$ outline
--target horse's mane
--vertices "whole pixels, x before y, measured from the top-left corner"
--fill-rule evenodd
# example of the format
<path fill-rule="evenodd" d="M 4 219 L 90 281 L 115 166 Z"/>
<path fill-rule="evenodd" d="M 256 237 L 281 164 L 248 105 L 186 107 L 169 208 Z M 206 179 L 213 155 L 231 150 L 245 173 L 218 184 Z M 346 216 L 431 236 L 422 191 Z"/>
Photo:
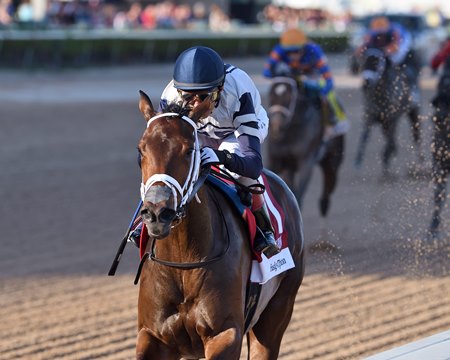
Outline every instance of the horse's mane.
<path fill-rule="evenodd" d="M 188 116 L 190 112 L 191 108 L 188 107 L 184 107 L 179 104 L 175 102 L 171 102 L 166 105 L 163 110 L 165 112 L 171 112 L 180 114 L 182 116 Z"/>

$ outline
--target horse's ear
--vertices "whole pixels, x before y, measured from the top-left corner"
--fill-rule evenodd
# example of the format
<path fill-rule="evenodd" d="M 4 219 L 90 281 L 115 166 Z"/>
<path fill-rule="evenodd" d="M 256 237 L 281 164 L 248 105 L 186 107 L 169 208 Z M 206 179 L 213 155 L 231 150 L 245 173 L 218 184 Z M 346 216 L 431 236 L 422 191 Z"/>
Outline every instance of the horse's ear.
<path fill-rule="evenodd" d="M 208 116 L 211 111 L 211 109 L 214 105 L 211 100 L 207 98 L 203 101 L 200 104 L 190 111 L 189 116 L 189 118 L 193 120 L 196 123 L 201 119 L 207 116 Z"/>
<path fill-rule="evenodd" d="M 151 119 L 156 113 L 153 106 L 151 101 L 147 94 L 143 91 L 139 89 L 140 99 L 139 104 L 139 108 L 143 115 L 146 120 L 147 121 Z"/>

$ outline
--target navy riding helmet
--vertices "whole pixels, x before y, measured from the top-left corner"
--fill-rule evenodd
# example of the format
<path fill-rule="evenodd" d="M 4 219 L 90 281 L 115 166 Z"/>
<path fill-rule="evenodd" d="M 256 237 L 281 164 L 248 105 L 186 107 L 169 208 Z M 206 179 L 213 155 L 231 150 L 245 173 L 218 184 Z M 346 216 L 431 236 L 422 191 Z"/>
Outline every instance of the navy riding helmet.
<path fill-rule="evenodd" d="M 185 91 L 192 91 L 212 89 L 223 85 L 225 74 L 225 66 L 223 61 L 219 55 L 213 50 L 210 48 L 202 46 L 195 46 L 183 51 L 178 57 L 175 63 L 173 75 L 174 85 L 175 88 Z"/>

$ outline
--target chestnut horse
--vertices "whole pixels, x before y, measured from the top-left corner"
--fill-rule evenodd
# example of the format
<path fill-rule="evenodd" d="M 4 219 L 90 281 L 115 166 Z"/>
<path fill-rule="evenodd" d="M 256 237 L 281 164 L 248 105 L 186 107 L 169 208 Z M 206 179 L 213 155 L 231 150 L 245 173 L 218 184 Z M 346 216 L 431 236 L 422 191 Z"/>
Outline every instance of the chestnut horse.
<path fill-rule="evenodd" d="M 269 94 L 269 110 L 270 122 L 267 153 L 268 168 L 278 174 L 288 185 L 293 190 L 300 207 L 316 163 L 321 167 L 323 178 L 323 188 L 319 203 L 320 214 L 325 217 L 328 213 L 331 196 L 337 186 L 338 172 L 343 160 L 344 152 L 344 135 L 337 136 L 324 143 L 323 139 L 325 116 L 330 116 L 320 109 L 330 110 L 327 104 L 322 105 L 318 90 L 304 88 L 300 80 L 287 76 L 273 78 Z"/>
<path fill-rule="evenodd" d="M 182 358 L 189 359 L 239 359 L 244 336 L 247 335 L 248 359 L 277 360 L 283 335 L 290 321 L 297 293 L 304 275 L 303 226 L 300 211 L 294 196 L 284 182 L 273 173 L 265 171 L 272 192 L 286 214 L 284 227 L 288 234 L 288 244 L 295 267 L 274 277 L 262 285 L 259 301 L 251 321 L 245 330 L 245 313 L 246 293 L 250 276 L 252 260 L 248 231 L 245 223 L 221 192 L 206 182 L 199 187 L 200 149 L 197 133 L 197 123 L 207 110 L 199 106 L 192 110 L 170 105 L 167 113 L 156 113 L 148 96 L 141 90 L 139 107 L 147 123 L 147 127 L 139 143 L 138 149 L 142 157 L 141 163 L 142 175 L 141 195 L 143 199 L 141 214 L 153 245 L 147 244 L 146 251 L 152 254 L 148 259 L 142 262 L 138 306 L 138 331 L 136 351 L 137 359 L 173 360 Z"/>

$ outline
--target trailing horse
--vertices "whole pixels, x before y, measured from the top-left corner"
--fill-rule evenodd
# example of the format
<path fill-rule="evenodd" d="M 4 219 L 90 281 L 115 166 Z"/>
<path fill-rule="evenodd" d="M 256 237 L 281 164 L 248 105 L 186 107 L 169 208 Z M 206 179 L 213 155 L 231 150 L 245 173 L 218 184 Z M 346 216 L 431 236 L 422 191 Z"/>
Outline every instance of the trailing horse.
<path fill-rule="evenodd" d="M 450 81 L 450 57 L 446 63 L 438 85 L 437 94 L 432 103 L 435 109 L 433 120 L 434 127 L 432 147 L 432 155 L 433 165 L 432 178 L 434 185 L 434 209 L 430 226 L 430 233 L 433 237 L 437 236 L 441 218 L 440 214 L 444 205 L 447 194 L 446 188 L 448 179 L 450 172 Z"/>
<path fill-rule="evenodd" d="M 402 66 L 395 66 L 381 50 L 374 48 L 370 48 L 365 51 L 361 67 L 363 80 L 364 110 L 364 119 L 363 128 L 358 147 L 355 162 L 355 167 L 360 167 L 363 161 L 365 151 L 371 128 L 375 124 L 381 124 L 382 132 L 386 140 L 386 144 L 382 157 L 384 173 L 388 172 L 391 159 L 397 150 L 396 141 L 396 128 L 401 115 L 407 114 L 411 123 L 414 142 L 419 164 L 424 160 L 421 151 L 421 132 L 419 115 L 420 111 L 417 96 L 407 76 L 408 69 Z"/>
<path fill-rule="evenodd" d="M 269 94 L 269 112 L 270 122 L 267 153 L 268 167 L 283 178 L 294 193 L 300 206 L 310 180 L 315 165 L 319 163 L 323 176 L 323 188 L 319 203 L 321 215 L 325 217 L 329 209 L 330 198 L 336 186 L 338 170 L 343 160 L 344 146 L 344 135 L 333 138 L 324 144 L 323 141 L 325 117 L 329 115 L 324 113 L 322 109 L 331 110 L 326 106 L 322 106 L 321 99 L 317 91 L 303 86 L 302 82 L 290 77 L 277 77 L 273 79 Z"/>
<path fill-rule="evenodd" d="M 157 114 L 146 94 L 141 92 L 139 107 L 148 123 L 137 148 L 142 156 L 141 164 L 142 174 L 141 194 L 143 202 L 141 213 L 150 240 L 146 245 L 141 242 L 141 249 L 146 254 L 142 257 L 138 307 L 138 333 L 136 349 L 136 359 L 176 360 L 181 358 L 194 359 L 200 358 L 236 360 L 240 358 L 243 337 L 247 335 L 248 359 L 274 360 L 278 357 L 281 340 L 291 318 L 296 296 L 304 275 L 304 248 L 302 219 L 295 197 L 283 181 L 271 171 L 264 171 L 271 192 L 286 216 L 278 224 L 283 226 L 287 247 L 272 258 L 272 270 L 276 272 L 285 260 L 287 250 L 294 267 L 271 278 L 260 287 L 259 297 L 247 297 L 254 262 L 247 225 L 225 195 L 203 177 L 200 167 L 200 146 L 197 134 L 197 122 L 205 111 L 200 105 L 194 110 L 184 109 L 176 106 L 168 108 L 169 113 Z M 255 305 L 253 315 L 248 318 L 246 310 L 251 305 Z"/>

